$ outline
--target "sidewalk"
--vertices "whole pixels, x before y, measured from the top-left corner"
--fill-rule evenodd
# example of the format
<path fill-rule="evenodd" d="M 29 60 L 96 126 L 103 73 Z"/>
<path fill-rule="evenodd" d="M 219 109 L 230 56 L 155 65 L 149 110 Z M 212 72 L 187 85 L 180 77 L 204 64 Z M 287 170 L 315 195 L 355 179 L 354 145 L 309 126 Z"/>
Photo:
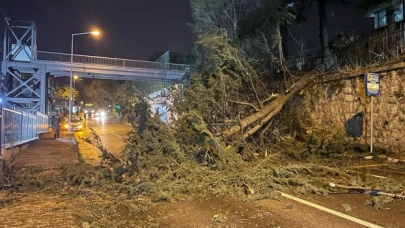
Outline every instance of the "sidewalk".
<path fill-rule="evenodd" d="M 77 150 L 73 142 L 73 136 L 68 136 L 66 132 L 61 132 L 60 138 L 54 139 L 52 133 L 48 133 L 37 140 L 31 143 L 28 148 L 25 149 L 18 154 L 17 154 L 15 158 L 17 162 L 16 166 L 17 168 L 26 167 L 35 167 L 40 168 L 46 170 L 56 169 L 62 165 L 78 163 L 79 162 L 79 158 Z"/>
<path fill-rule="evenodd" d="M 26 228 L 53 227 L 82 227 L 76 222 L 75 213 L 78 204 L 83 205 L 80 199 L 72 199 L 64 197 L 57 193 L 49 193 L 38 191 L 25 193 L 25 192 L 9 194 L 5 191 L 0 191 L 0 227 Z M 17 168 L 34 167 L 50 172 L 57 171 L 61 165 L 79 163 L 79 158 L 77 149 L 73 142 L 73 136 L 68 136 L 66 132 L 61 132 L 61 138 L 54 139 L 52 133 L 48 133 L 32 143 L 26 148 L 16 155 L 15 159 Z"/>

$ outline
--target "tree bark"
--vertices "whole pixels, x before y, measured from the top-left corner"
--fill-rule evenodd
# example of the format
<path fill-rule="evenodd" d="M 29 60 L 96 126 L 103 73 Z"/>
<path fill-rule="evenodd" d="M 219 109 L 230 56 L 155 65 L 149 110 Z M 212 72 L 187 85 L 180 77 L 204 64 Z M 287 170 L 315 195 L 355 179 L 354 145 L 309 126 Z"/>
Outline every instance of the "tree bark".
<path fill-rule="evenodd" d="M 288 33 L 289 25 L 287 24 L 283 24 L 285 25 L 280 25 L 280 33 L 282 40 L 282 49 L 284 58 L 287 58 L 288 56 Z"/>
<path fill-rule="evenodd" d="M 328 57 L 329 51 L 328 37 L 327 26 L 326 9 L 326 5 L 328 0 L 318 0 L 318 4 L 319 20 L 320 24 L 319 25 L 319 35 L 321 47 L 322 54 L 322 58 L 326 58 L 327 55 Z"/>
<path fill-rule="evenodd" d="M 294 87 L 289 93 L 282 95 L 278 96 L 274 101 L 269 104 L 265 106 L 257 112 L 251 115 L 244 118 L 236 125 L 227 130 L 223 131 L 223 136 L 228 137 L 233 135 L 239 132 L 248 126 L 260 120 L 261 120 L 258 125 L 248 131 L 244 136 L 245 138 L 253 134 L 258 130 L 267 122 L 274 116 L 278 114 L 281 110 L 284 105 L 288 100 L 290 98 L 297 92 L 304 88 L 310 81 L 311 77 L 315 76 L 314 72 L 311 72 L 301 77 L 301 79 L 296 82 Z"/>

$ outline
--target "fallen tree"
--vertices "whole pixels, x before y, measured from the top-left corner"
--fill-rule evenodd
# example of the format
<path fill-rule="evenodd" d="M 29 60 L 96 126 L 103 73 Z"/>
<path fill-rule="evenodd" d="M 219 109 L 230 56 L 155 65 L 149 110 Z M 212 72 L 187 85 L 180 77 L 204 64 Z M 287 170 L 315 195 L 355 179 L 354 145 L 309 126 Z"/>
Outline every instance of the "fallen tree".
<path fill-rule="evenodd" d="M 342 80 L 359 76 L 361 76 L 368 72 L 381 72 L 405 67 L 404 59 L 399 59 L 398 61 L 392 62 L 388 62 L 382 65 L 365 67 L 365 68 L 344 72 L 332 73 L 327 74 L 323 73 L 326 69 L 318 68 L 301 76 L 299 80 L 295 82 L 292 88 L 289 92 L 278 97 L 268 104 L 254 113 L 242 119 L 236 124 L 229 128 L 224 130 L 221 134 L 225 137 L 229 137 L 237 133 L 241 132 L 242 138 L 245 139 L 251 136 L 261 129 L 264 125 L 280 112 L 288 100 L 298 92 L 310 85 L 314 83 L 326 83 L 338 80 Z M 249 128 L 245 133 L 244 130 L 253 125 L 253 127 Z"/>

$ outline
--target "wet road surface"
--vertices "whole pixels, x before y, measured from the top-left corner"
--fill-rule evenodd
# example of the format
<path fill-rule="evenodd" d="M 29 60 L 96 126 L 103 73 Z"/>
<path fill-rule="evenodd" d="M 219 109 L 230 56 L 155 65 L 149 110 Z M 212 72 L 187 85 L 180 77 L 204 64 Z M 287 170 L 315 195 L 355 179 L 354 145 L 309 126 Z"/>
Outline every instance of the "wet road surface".
<path fill-rule="evenodd" d="M 124 140 L 127 136 L 127 133 L 131 130 L 131 126 L 125 122 L 121 122 L 114 114 L 110 114 L 104 118 L 94 118 L 90 120 L 84 120 L 84 127 L 83 132 L 76 132 L 80 138 L 84 138 L 88 137 L 92 138 L 91 129 L 93 129 L 100 138 L 103 144 L 107 149 L 110 152 L 114 154 L 119 154 L 124 146 L 125 144 Z"/>

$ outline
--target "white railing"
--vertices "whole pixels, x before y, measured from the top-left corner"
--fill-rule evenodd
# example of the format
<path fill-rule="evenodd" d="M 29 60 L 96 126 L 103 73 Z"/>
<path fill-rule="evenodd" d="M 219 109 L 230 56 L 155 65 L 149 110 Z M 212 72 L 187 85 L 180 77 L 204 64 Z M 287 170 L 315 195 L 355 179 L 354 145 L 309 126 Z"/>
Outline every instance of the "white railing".
<path fill-rule="evenodd" d="M 103 57 L 95 56 L 79 55 L 73 54 L 73 63 L 89 64 L 96 65 L 100 65 L 114 67 L 121 67 L 142 69 L 153 70 L 178 71 L 185 72 L 190 72 L 190 65 L 154 62 L 124 59 Z M 59 62 L 71 62 L 71 54 L 50 52 L 37 51 L 35 56 L 36 60 L 42 61 Z"/>
<path fill-rule="evenodd" d="M 47 132 L 49 127 L 48 116 L 38 112 L 35 114 L 29 112 L 23 111 L 18 111 L 4 108 L 2 109 L 1 128 L 1 145 L 4 146 L 6 145 L 11 146 L 20 144 L 29 141 L 37 139 L 39 134 Z"/>

